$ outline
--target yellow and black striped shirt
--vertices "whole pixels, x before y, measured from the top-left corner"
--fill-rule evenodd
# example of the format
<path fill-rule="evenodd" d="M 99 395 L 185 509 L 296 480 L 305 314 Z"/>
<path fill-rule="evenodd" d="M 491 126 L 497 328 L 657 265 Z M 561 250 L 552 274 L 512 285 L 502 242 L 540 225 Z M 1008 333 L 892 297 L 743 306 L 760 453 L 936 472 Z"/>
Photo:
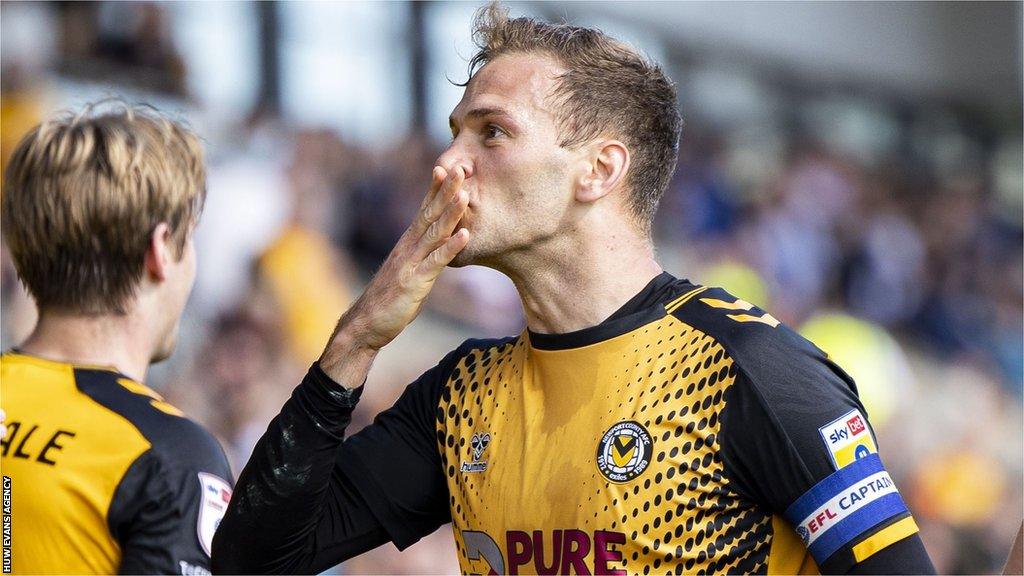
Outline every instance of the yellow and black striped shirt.
<path fill-rule="evenodd" d="M 49 573 L 167 573 L 198 574 L 209 572 L 209 544 L 230 498 L 230 470 L 218 441 L 147 387 L 117 372 L 105 368 L 77 366 L 13 352 L 0 356 L 0 405 L 6 412 L 7 435 L 2 442 L 2 474 L 10 480 L 12 534 L 9 561 L 14 573 L 44 574 Z"/>

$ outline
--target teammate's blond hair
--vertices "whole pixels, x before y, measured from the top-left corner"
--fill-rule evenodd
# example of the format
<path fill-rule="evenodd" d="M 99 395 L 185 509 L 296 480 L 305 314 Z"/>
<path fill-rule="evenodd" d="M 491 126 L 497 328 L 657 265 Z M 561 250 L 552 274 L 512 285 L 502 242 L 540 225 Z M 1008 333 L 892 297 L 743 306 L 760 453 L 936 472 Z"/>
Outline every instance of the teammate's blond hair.
<path fill-rule="evenodd" d="M 52 309 L 83 314 L 124 313 L 142 278 L 145 256 L 152 232 L 162 222 L 168 223 L 179 258 L 205 201 L 205 170 L 200 140 L 190 129 L 151 108 L 118 103 L 101 102 L 76 113 L 67 112 L 32 128 L 13 152 L 4 175 L 2 206 L 3 234 L 21 280 L 41 310 Z"/>

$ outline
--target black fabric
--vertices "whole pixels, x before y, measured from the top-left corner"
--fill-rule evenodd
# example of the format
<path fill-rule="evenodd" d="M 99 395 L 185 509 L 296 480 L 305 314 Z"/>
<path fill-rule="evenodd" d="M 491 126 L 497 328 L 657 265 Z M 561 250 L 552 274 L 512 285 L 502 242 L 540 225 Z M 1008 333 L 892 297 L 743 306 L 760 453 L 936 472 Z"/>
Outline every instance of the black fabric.
<path fill-rule="evenodd" d="M 843 547 L 818 568 L 822 574 L 935 574 L 936 571 L 924 547 L 919 534 L 915 534 L 898 541 L 875 553 L 862 562 L 857 563 L 850 547 Z M 882 524 L 886 526 L 908 516 L 904 515 Z"/>
<path fill-rule="evenodd" d="M 736 299 L 721 289 L 709 289 L 673 312 L 677 318 L 708 333 L 724 347 L 734 363 L 737 378 L 725 395 L 727 408 L 723 412 L 720 438 L 722 459 L 726 474 L 735 490 L 767 512 L 783 515 L 790 505 L 819 482 L 837 471 L 819 429 L 854 409 L 868 417 L 851 378 L 819 349 L 784 325 L 752 321 L 740 322 L 728 317 L 738 311 L 719 309 L 701 302 L 701 297 L 733 303 Z M 827 558 L 822 567 L 825 572 L 842 573 L 854 568 L 853 544 L 899 518 L 891 518 L 880 523 Z M 872 565 L 884 573 L 901 573 L 905 564 L 880 560 Z M 765 311 L 755 307 L 740 312 L 753 317 L 764 317 Z M 894 558 L 889 553 L 882 558 Z"/>
<path fill-rule="evenodd" d="M 859 574 L 863 575 L 878 574 L 936 574 L 936 570 L 924 546 L 919 534 L 915 534 L 891 545 L 877 552 L 862 562 L 857 564 L 847 563 L 849 574 Z M 836 573 L 843 573 L 843 565 L 834 565 L 831 560 L 820 567 L 823 574 Z"/>
<path fill-rule="evenodd" d="M 342 440 L 362 388 L 350 392 L 332 381 L 314 364 L 257 444 L 249 461 L 241 473 L 234 495 L 213 541 L 213 571 L 219 573 L 310 573 L 320 549 L 329 548 L 336 552 L 343 535 L 359 541 L 368 549 L 386 540 L 364 503 L 356 501 L 351 488 L 335 481 L 333 456 Z M 341 500 L 345 516 L 339 519 L 325 518 L 325 502 L 332 499 Z M 340 529 L 339 538 L 322 537 L 325 530 Z"/>
<path fill-rule="evenodd" d="M 337 453 L 337 469 L 356 486 L 400 551 L 450 521 L 449 494 L 437 441 L 436 424 L 438 407 L 442 394 L 450 393 L 445 385 L 459 360 L 475 347 L 487 347 L 506 340 L 469 340 L 410 385 L 392 407 L 378 415 L 373 423 L 345 442 Z"/>
<path fill-rule="evenodd" d="M 611 322 L 651 307 L 669 302 L 674 295 L 682 293 L 695 287 L 690 282 L 684 279 L 680 280 L 667 272 L 662 272 L 655 277 L 638 293 L 607 318 L 604 322 Z"/>
<path fill-rule="evenodd" d="M 121 547 L 122 557 L 119 572 L 127 574 L 165 574 L 182 572 L 182 562 L 198 568 L 209 569 L 211 559 L 201 545 L 197 529 L 202 498 L 202 487 L 198 474 L 202 472 L 219 477 L 229 484 L 232 478 L 227 460 L 219 443 L 204 429 L 188 419 L 166 413 L 151 405 L 152 397 L 132 392 L 116 382 L 118 378 L 129 378 L 116 373 L 102 370 L 74 369 L 77 388 L 97 402 L 129 420 L 150 441 L 151 447 L 135 460 L 118 483 L 107 515 L 109 528 Z"/>
<path fill-rule="evenodd" d="M 695 287 L 686 280 L 680 280 L 666 272 L 662 272 L 648 283 L 642 290 L 623 305 L 604 321 L 595 326 L 567 333 L 555 334 L 545 334 L 528 330 L 530 345 L 535 348 L 545 350 L 558 350 L 582 347 L 609 339 L 624 334 L 664 316 L 665 308 L 658 305 L 668 302 L 672 296 L 683 293 Z"/>
<path fill-rule="evenodd" d="M 378 415 L 373 424 L 349 439 L 343 437 L 359 394 L 347 394 L 315 364 L 268 428 L 240 476 L 232 502 L 214 540 L 213 568 L 216 573 L 316 573 L 390 540 L 402 550 L 449 521 L 448 494 L 434 434 L 436 412 L 445 382 L 459 359 L 476 345 L 490 345 L 493 341 L 466 341 L 408 387 L 395 405 Z"/>
<path fill-rule="evenodd" d="M 267 430 L 239 479 L 229 510 L 214 540 L 214 571 L 226 573 L 315 573 L 389 540 L 403 549 L 450 520 L 449 497 L 437 436 L 438 407 L 461 359 L 475 349 L 498 346 L 516 339 L 500 340 L 469 340 L 410 385 L 393 407 L 380 414 L 370 426 L 346 441 L 343 436 L 359 393 L 347 394 L 315 365 Z M 865 414 L 852 381 L 817 348 L 784 326 L 731 320 L 722 310 L 702 304 L 698 298 L 673 311 L 675 317 L 717 339 L 732 359 L 736 380 L 727 393 L 720 440 L 722 461 L 731 486 L 761 512 L 750 519 L 778 514 L 834 469 L 817 429 L 854 408 Z M 583 346 L 622 334 L 666 314 L 663 304 L 696 287 L 663 273 L 601 325 L 561 336 L 528 333 L 532 347 L 558 349 Z M 895 573 L 929 565 L 922 547 L 916 564 L 908 564 L 889 551 L 913 546 L 902 542 L 874 555 L 865 565 L 881 572 Z M 848 545 L 822 564 L 827 572 L 844 572 L 856 568 Z M 736 299 L 720 290 L 710 288 L 698 296 L 732 302 Z M 755 308 L 745 312 L 758 317 L 764 312 Z"/>

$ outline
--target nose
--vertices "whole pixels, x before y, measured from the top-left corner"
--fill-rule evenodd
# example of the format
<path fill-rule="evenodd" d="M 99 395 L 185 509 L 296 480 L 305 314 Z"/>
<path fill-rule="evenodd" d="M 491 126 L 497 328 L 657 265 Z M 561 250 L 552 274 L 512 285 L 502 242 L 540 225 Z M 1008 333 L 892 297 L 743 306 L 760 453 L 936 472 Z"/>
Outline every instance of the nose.
<path fill-rule="evenodd" d="M 449 175 L 458 167 L 462 167 L 466 179 L 471 178 L 473 171 L 473 163 L 470 157 L 459 145 L 456 138 L 438 158 L 435 164 L 445 169 Z"/>

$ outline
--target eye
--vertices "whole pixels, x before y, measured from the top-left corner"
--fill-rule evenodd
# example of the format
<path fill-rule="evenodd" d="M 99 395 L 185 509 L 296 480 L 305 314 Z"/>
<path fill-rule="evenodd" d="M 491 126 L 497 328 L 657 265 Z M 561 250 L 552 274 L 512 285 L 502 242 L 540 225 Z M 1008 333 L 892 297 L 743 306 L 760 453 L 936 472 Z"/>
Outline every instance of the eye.
<path fill-rule="evenodd" d="M 490 139 L 495 138 L 501 135 L 507 135 L 507 133 L 501 128 L 495 124 L 488 124 L 485 128 L 484 132 L 485 138 Z"/>

